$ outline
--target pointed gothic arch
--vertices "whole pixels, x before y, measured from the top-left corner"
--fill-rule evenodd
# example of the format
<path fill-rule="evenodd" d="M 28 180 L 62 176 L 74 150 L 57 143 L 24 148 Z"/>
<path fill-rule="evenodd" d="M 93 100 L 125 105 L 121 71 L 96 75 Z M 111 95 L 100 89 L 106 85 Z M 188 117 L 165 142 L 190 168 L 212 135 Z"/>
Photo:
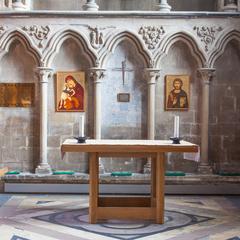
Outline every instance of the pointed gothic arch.
<path fill-rule="evenodd" d="M 22 44 L 27 53 L 29 53 L 34 59 L 37 64 L 37 66 L 40 66 L 41 58 L 41 54 L 39 50 L 35 47 L 35 45 L 29 36 L 24 32 L 18 29 L 16 30 L 10 31 L 5 33 L 2 37 L 0 43 L 0 48 L 2 51 L 2 53 L 0 55 L 0 59 L 7 53 L 9 52 L 10 47 L 13 42 L 17 40 L 18 41 Z"/>
<path fill-rule="evenodd" d="M 125 40 L 130 41 L 136 48 L 139 54 L 143 57 L 145 66 L 148 67 L 150 66 L 151 55 L 145 47 L 143 42 L 133 33 L 129 31 L 125 30 L 126 31 L 121 31 L 114 34 L 112 38 L 108 39 L 108 40 L 105 45 L 106 50 L 104 52 L 101 56 L 100 58 L 101 60 L 102 66 L 106 65 L 106 63 L 110 55 L 114 52 L 116 48 L 120 43 L 121 42 Z"/>
<path fill-rule="evenodd" d="M 204 66 L 206 61 L 206 57 L 199 47 L 198 43 L 197 42 L 194 38 L 193 36 L 186 32 L 177 32 L 177 33 L 166 36 L 163 40 L 159 47 L 161 50 L 161 52 L 160 52 L 156 55 L 155 60 L 158 63 L 156 64 L 159 68 L 162 59 L 168 52 L 169 50 L 174 44 L 175 43 L 179 41 L 183 42 L 187 45 L 189 50 L 190 50 L 192 56 L 194 57 L 198 64 L 199 69 L 200 68 Z"/>
<path fill-rule="evenodd" d="M 231 31 L 224 35 L 220 38 L 218 40 L 216 43 L 216 50 L 211 53 L 209 60 L 210 67 L 214 67 L 215 63 L 216 63 L 217 59 L 221 57 L 225 51 L 226 48 L 229 42 L 233 41 L 231 40 L 237 40 L 240 44 L 240 31 L 235 30 L 231 30 Z"/>
<path fill-rule="evenodd" d="M 47 66 L 51 66 L 52 62 L 54 58 L 59 52 L 60 49 L 62 45 L 67 39 L 71 39 L 75 41 L 78 45 L 79 47 L 83 49 L 87 56 L 91 66 L 95 66 L 97 61 L 97 57 L 96 53 L 92 49 L 89 42 L 85 36 L 74 30 L 70 29 L 65 29 L 61 31 L 56 33 L 52 38 L 49 43 L 49 47 L 44 55 L 43 60 L 46 65 Z"/>

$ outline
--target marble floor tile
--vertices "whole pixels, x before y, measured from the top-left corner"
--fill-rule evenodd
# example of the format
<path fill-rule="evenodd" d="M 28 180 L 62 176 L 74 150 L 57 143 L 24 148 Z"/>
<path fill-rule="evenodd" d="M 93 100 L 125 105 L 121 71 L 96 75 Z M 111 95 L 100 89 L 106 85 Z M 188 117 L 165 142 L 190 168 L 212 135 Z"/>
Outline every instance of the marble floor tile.
<path fill-rule="evenodd" d="M 88 196 L 82 195 L 60 195 L 32 194 L 26 195 L 22 194 L 10 195 L 0 194 L 0 240 L 104 240 L 133 240 L 137 239 L 146 240 L 213 240 L 240 240 L 240 196 L 166 196 L 165 218 L 165 222 L 162 226 L 149 221 L 132 221 L 108 220 L 93 224 L 88 224 Z"/>

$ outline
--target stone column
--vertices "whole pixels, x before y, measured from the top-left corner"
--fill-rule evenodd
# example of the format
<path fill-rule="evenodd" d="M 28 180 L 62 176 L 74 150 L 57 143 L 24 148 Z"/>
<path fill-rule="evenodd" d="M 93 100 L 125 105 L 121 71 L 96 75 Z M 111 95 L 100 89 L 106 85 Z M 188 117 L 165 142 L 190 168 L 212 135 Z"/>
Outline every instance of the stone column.
<path fill-rule="evenodd" d="M 98 11 L 99 7 L 96 3 L 95 0 L 88 0 L 85 2 L 87 3 L 83 5 L 83 9 L 87 11 Z"/>
<path fill-rule="evenodd" d="M 171 7 L 168 3 L 167 0 L 158 0 L 159 2 L 160 3 L 156 5 L 156 10 L 162 12 L 170 12 L 171 11 Z"/>
<path fill-rule="evenodd" d="M 38 67 L 39 78 L 40 82 L 40 162 L 39 166 L 35 169 L 36 174 L 51 174 L 52 172 L 50 167 L 48 163 L 47 154 L 47 134 L 48 114 L 48 80 L 52 73 L 53 69 L 46 67 Z"/>
<path fill-rule="evenodd" d="M 209 130 L 208 132 L 209 126 L 209 87 L 212 79 L 215 73 L 215 69 L 211 68 L 201 68 L 197 70 L 200 78 L 201 78 L 202 82 L 202 102 L 201 117 L 202 115 L 201 124 L 201 142 L 200 163 L 198 169 L 199 173 L 206 174 L 211 174 L 212 172 L 212 168 L 210 165 L 208 157 L 209 134 Z"/>
<path fill-rule="evenodd" d="M 103 77 L 104 79 L 106 69 L 100 68 L 91 68 L 90 70 L 94 85 L 94 138 L 97 139 L 101 139 L 101 111 L 102 113 L 101 106 L 101 88 Z M 99 161 L 99 173 L 104 173 L 104 167 L 100 159 Z"/>
<path fill-rule="evenodd" d="M 154 140 L 155 138 L 155 98 L 156 86 L 156 82 L 158 78 L 160 75 L 160 71 L 159 69 L 147 68 L 145 71 L 147 80 L 148 88 L 148 118 L 147 122 L 148 130 L 148 139 L 150 140 Z M 150 173 L 151 171 L 151 159 L 148 159 L 147 163 L 144 167 L 144 173 Z"/>

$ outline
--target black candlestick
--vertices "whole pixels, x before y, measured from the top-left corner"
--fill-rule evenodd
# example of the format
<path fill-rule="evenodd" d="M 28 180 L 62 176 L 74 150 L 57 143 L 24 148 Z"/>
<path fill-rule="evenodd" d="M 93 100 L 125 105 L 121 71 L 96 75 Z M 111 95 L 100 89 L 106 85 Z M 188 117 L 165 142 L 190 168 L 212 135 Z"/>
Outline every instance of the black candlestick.
<path fill-rule="evenodd" d="M 173 144 L 180 144 L 180 142 L 181 138 L 177 137 L 170 137 L 170 140 L 174 141 L 171 143 Z"/>
<path fill-rule="evenodd" d="M 78 140 L 76 141 L 79 143 L 86 143 L 86 141 L 87 137 L 85 136 L 82 137 L 82 136 L 78 137 L 73 137 Z"/>

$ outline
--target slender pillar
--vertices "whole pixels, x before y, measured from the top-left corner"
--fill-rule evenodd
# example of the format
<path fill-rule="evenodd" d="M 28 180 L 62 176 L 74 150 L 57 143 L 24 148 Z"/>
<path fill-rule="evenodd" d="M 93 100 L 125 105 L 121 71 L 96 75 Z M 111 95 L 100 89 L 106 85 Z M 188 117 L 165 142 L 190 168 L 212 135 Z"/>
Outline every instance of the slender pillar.
<path fill-rule="evenodd" d="M 98 11 L 99 7 L 96 3 L 95 0 L 88 0 L 85 2 L 87 3 L 83 5 L 83 9 L 87 11 Z"/>
<path fill-rule="evenodd" d="M 200 68 L 202 69 L 198 69 L 198 72 L 200 77 L 202 81 L 202 102 L 201 117 L 202 115 L 201 124 L 201 150 L 200 155 L 201 153 L 199 168 L 198 166 L 198 171 L 203 174 L 211 174 L 212 172 L 212 168 L 210 165 L 208 157 L 209 134 L 209 90 L 210 84 L 215 72 L 215 69 L 211 68 Z"/>
<path fill-rule="evenodd" d="M 47 112 L 48 106 L 48 80 L 52 73 L 53 69 L 45 67 L 38 67 L 39 78 L 40 82 L 40 162 L 39 166 L 35 169 L 36 174 L 51 174 L 51 169 L 48 163 L 47 154 L 47 132 L 48 114 L 48 110 Z"/>
<path fill-rule="evenodd" d="M 155 138 L 155 100 L 156 84 L 157 78 L 158 80 L 160 70 L 158 69 L 148 68 L 145 70 L 146 74 L 147 81 L 148 87 L 148 123 L 147 121 L 148 129 L 148 139 L 150 140 L 154 140 Z M 151 171 L 151 159 L 148 159 L 147 163 L 144 167 L 144 173 L 150 173 Z"/>
<path fill-rule="evenodd" d="M 161 12 L 170 12 L 171 10 L 171 6 L 168 4 L 167 0 L 158 0 L 159 2 L 160 3 L 156 5 L 156 10 L 157 10 Z"/>
<path fill-rule="evenodd" d="M 90 70 L 94 85 L 94 135 L 95 139 L 101 139 L 101 111 L 102 113 L 101 106 L 101 88 L 103 77 L 104 79 L 106 69 L 100 68 L 91 68 Z M 104 167 L 101 161 L 101 159 L 99 159 L 99 173 L 104 173 Z"/>

